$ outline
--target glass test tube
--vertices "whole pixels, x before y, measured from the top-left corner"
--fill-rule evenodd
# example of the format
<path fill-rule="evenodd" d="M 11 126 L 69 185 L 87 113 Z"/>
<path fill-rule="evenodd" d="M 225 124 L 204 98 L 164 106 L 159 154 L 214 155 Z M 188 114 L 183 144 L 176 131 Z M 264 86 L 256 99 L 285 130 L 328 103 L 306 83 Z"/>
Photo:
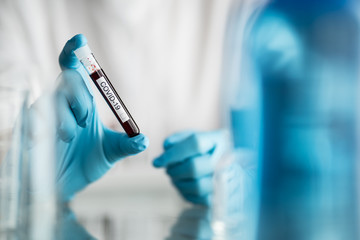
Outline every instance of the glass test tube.
<path fill-rule="evenodd" d="M 98 89 L 116 117 L 129 137 L 133 137 L 139 134 L 140 130 L 124 104 L 103 70 L 98 63 L 88 45 L 83 46 L 74 51 L 75 54 L 82 64 Z"/>

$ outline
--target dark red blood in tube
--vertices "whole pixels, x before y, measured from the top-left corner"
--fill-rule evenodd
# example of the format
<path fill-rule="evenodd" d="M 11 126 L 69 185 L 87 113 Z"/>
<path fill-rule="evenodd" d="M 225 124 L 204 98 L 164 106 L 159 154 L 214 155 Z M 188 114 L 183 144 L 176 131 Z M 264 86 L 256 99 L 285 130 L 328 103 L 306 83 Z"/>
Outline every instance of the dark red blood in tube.
<path fill-rule="evenodd" d="M 102 69 L 92 73 L 90 76 L 96 86 L 104 98 L 114 114 L 122 126 L 129 137 L 133 137 L 139 134 L 140 130 L 124 104 L 112 85 L 105 73 Z M 129 118 L 127 121 L 123 122 L 118 115 L 112 104 L 110 102 L 97 82 L 97 80 L 103 76 L 105 80 L 111 89 L 121 106 L 124 110 L 128 116 Z"/>

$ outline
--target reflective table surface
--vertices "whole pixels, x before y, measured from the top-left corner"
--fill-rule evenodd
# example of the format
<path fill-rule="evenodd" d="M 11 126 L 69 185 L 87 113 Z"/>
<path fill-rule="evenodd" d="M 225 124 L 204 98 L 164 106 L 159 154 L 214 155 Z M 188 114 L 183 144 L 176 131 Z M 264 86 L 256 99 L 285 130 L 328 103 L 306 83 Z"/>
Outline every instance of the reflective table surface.
<path fill-rule="evenodd" d="M 147 190 L 146 188 L 133 190 L 123 188 L 118 192 L 108 192 L 104 191 L 100 194 L 98 189 L 82 192 L 68 205 L 63 206 L 57 226 L 57 239 L 93 239 L 114 240 L 112 239 L 132 240 L 145 239 L 150 240 L 205 239 L 211 240 L 244 239 L 242 231 L 245 229 L 241 225 L 242 220 L 241 215 L 237 212 L 235 213 L 236 219 L 236 225 L 230 229 L 226 229 L 225 223 L 213 218 L 215 209 L 219 208 L 196 205 L 185 202 L 172 186 L 168 182 L 168 188 L 162 188 L 157 189 L 153 187 Z"/>

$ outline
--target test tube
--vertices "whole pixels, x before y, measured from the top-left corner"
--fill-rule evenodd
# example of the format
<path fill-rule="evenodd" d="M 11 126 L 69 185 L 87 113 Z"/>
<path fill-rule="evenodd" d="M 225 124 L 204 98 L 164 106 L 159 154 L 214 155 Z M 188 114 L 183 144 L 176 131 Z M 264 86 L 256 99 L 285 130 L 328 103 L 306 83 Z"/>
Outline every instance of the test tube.
<path fill-rule="evenodd" d="M 108 78 L 103 70 L 95 58 L 91 50 L 88 45 L 79 48 L 74 51 L 76 56 L 82 64 L 107 103 L 125 131 L 129 137 L 133 137 L 139 134 L 140 130 L 121 99 Z"/>

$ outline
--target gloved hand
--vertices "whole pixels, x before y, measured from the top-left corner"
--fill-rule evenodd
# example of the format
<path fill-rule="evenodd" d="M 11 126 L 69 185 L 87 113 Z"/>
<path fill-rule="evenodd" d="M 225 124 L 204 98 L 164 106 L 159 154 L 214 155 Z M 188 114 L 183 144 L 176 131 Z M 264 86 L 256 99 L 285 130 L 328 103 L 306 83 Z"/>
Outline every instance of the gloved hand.
<path fill-rule="evenodd" d="M 86 44 L 86 38 L 82 35 L 77 35 L 68 41 L 60 55 L 59 60 L 60 65 L 63 71 L 59 77 L 60 81 L 55 93 L 55 101 L 57 108 L 58 127 L 57 154 L 57 182 L 61 187 L 61 193 L 63 200 L 69 200 L 75 193 L 102 176 L 112 167 L 115 162 L 128 156 L 134 155 L 145 150 L 149 143 L 148 138 L 143 133 L 130 139 L 126 134 L 113 131 L 105 127 L 99 118 L 92 94 L 87 86 L 89 83 L 85 72 L 73 52 L 76 49 Z"/>
<path fill-rule="evenodd" d="M 160 156 L 154 160 L 153 165 L 158 168 L 162 167 L 166 168 L 167 173 L 170 177 L 174 185 L 185 199 L 195 204 L 210 205 L 213 191 L 213 182 L 212 178 L 218 160 L 225 151 L 228 144 L 226 131 L 221 130 L 216 131 L 206 132 L 196 132 L 188 131 L 177 133 L 167 138 L 164 142 L 164 146 L 165 152 Z"/>

